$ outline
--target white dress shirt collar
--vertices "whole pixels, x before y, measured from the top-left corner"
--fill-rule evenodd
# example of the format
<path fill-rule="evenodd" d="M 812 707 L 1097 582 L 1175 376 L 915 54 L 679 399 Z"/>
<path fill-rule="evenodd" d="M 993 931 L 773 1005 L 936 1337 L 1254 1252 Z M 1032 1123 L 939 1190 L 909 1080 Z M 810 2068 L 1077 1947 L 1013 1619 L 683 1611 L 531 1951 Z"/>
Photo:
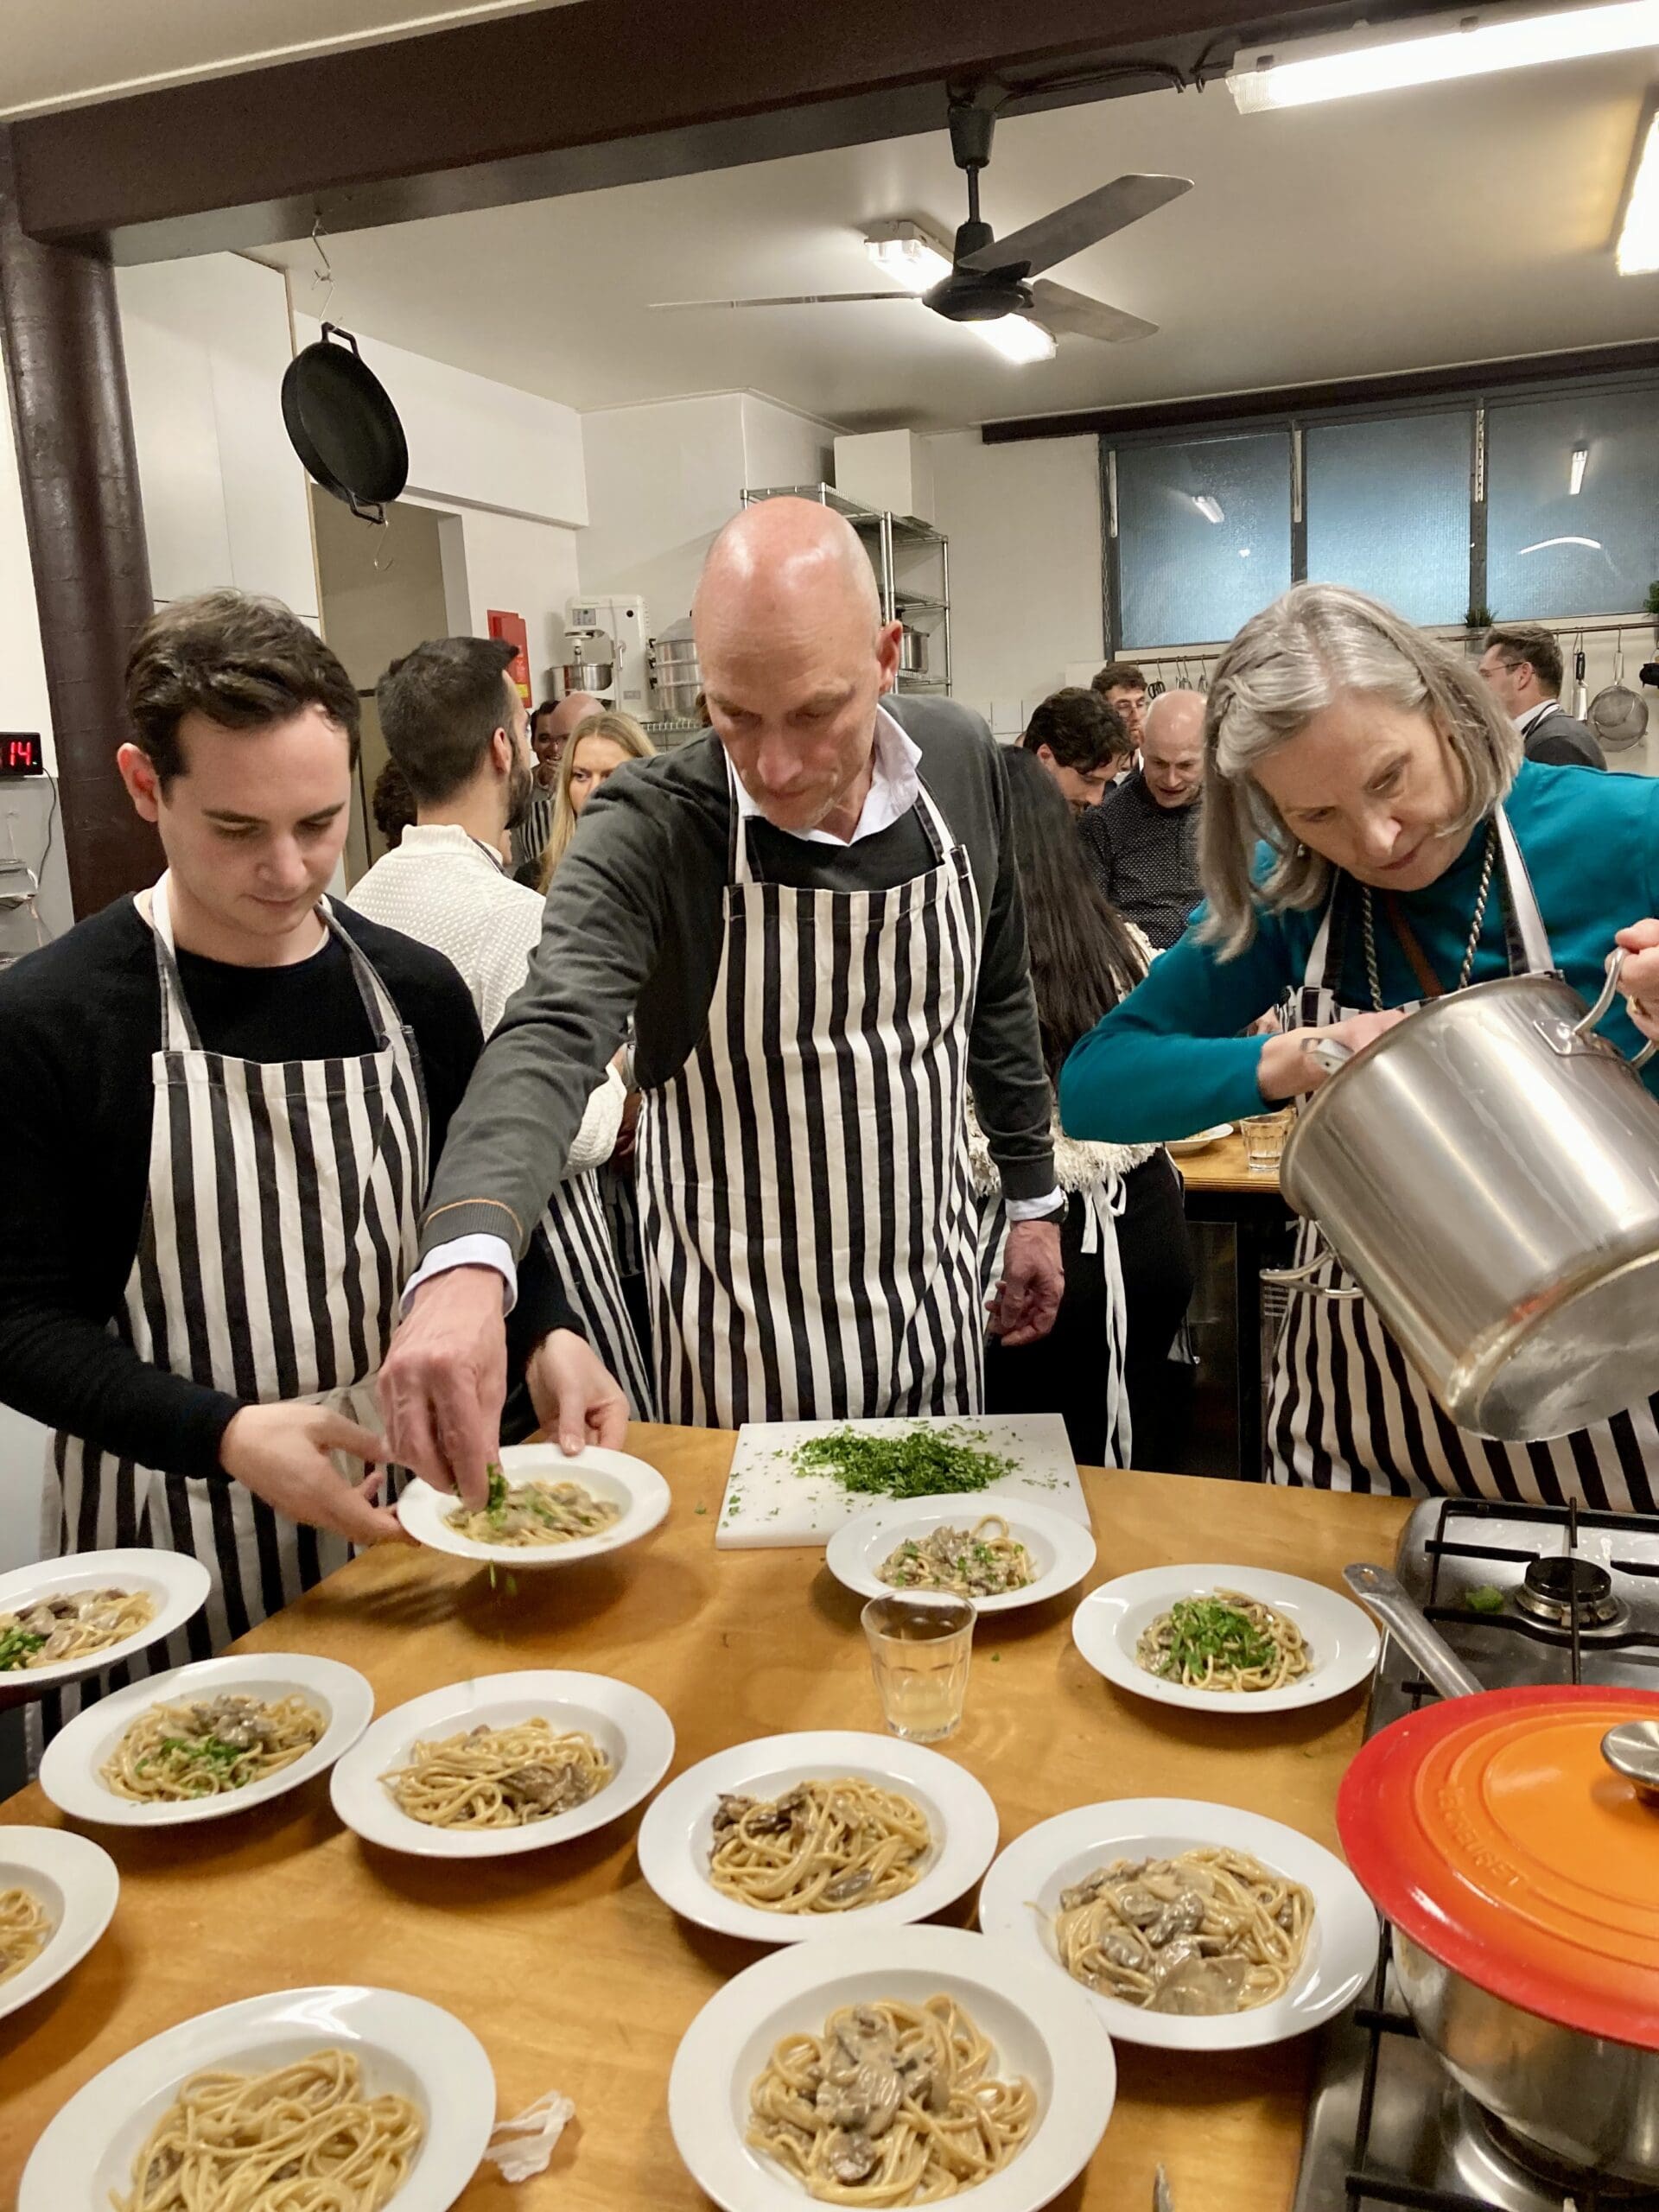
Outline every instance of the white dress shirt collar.
<path fill-rule="evenodd" d="M 800 836 L 804 841 L 842 847 L 857 842 L 890 827 L 914 807 L 920 794 L 918 766 L 921 753 L 894 718 L 878 704 L 874 725 L 873 773 L 870 788 L 852 836 L 845 841 L 822 829 L 784 834 Z M 760 817 L 763 811 L 733 770 L 728 772 L 741 820 Z"/>
<path fill-rule="evenodd" d="M 1529 734 L 1533 728 L 1548 715 L 1559 710 L 1560 703 L 1557 697 L 1543 701 L 1515 720 L 1514 726 L 1523 737 Z"/>

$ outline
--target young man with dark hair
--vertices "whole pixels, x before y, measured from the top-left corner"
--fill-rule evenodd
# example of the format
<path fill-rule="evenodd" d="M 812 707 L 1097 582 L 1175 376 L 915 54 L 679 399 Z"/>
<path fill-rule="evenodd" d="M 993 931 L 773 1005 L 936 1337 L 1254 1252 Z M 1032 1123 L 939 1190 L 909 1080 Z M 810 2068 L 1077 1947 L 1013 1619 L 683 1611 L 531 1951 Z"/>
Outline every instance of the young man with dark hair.
<path fill-rule="evenodd" d="M 512 649 L 499 641 L 454 636 L 426 641 L 391 665 L 377 688 L 377 707 L 385 743 L 416 798 L 416 819 L 398 846 L 369 869 L 349 894 L 353 909 L 441 952 L 460 973 L 487 1036 L 522 982 L 542 931 L 543 899 L 505 872 L 508 834 L 523 818 L 532 780 L 524 707 L 506 671 Z M 627 1091 L 614 1065 L 593 1095 L 539 1224 L 558 1279 L 593 1344 L 623 1385 L 635 1418 L 653 1418 L 653 1398 L 646 1364 L 624 1296 L 597 1173 L 612 1157 L 620 1128 Z"/>
<path fill-rule="evenodd" d="M 1567 714 L 1559 702 L 1565 666 L 1558 639 L 1543 626 L 1518 623 L 1495 626 L 1488 631 L 1478 671 L 1522 734 L 1526 758 L 1552 764 L 1605 768 L 1605 753 L 1588 725 Z"/>
<path fill-rule="evenodd" d="M 1134 749 L 1122 721 L 1103 698 L 1090 689 L 1066 687 L 1051 695 L 1034 709 L 1020 743 L 1035 754 L 1078 819 L 1105 796 L 1120 766 L 1128 766 Z"/>
<path fill-rule="evenodd" d="M 132 804 L 158 828 L 168 868 L 151 890 L 116 902 L 0 976 L 0 1031 L 10 1135 L 0 1197 L 0 1397 L 53 1428 L 43 1547 L 48 1555 L 138 1544 L 196 1554 L 212 1576 L 207 1606 L 184 1632 L 144 1655 L 149 1671 L 209 1654 L 308 1588 L 359 1544 L 397 1533 L 380 1490 L 376 1378 L 415 1251 L 429 1177 L 481 1046 L 478 1020 L 460 977 L 427 947 L 331 906 L 323 894 L 346 837 L 359 726 L 356 691 L 336 657 L 286 607 L 222 590 L 163 608 L 141 630 L 128 663 L 128 704 L 135 734 L 116 758 Z M 531 1268 L 512 1319 L 508 1371 L 526 1374 L 538 1412 L 556 1412 L 562 1433 L 620 1440 L 623 1404 L 543 1268 Z M 129 1675 L 124 1665 L 45 1701 L 48 1726 Z"/>
<path fill-rule="evenodd" d="M 1133 766 L 1141 742 L 1148 700 L 1148 686 L 1143 671 L 1136 664 L 1113 660 L 1099 670 L 1091 680 L 1090 689 L 1110 706 L 1124 725 L 1130 740 L 1129 756 L 1125 771 Z"/>

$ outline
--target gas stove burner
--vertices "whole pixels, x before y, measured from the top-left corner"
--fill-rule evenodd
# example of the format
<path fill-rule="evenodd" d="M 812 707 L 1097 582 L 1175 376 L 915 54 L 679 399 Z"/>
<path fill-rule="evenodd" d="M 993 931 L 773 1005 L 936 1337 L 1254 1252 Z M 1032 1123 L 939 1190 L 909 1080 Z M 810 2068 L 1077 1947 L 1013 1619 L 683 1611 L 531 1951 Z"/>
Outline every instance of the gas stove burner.
<path fill-rule="evenodd" d="M 1659 2212 L 1659 2191 L 1645 2183 L 1591 2174 L 1523 2138 L 1465 2094 L 1462 2100 L 1466 2126 L 1474 2130 L 1498 2160 L 1498 2175 L 1543 2185 L 1564 2204 L 1596 2208 L 1598 2212 Z M 1489 2186 L 1496 2175 L 1482 2176 Z"/>
<path fill-rule="evenodd" d="M 1625 1608 L 1613 1593 L 1611 1573 L 1599 1564 L 1573 1554 L 1535 1558 L 1527 1565 L 1522 1583 L 1513 1594 L 1516 1610 L 1548 1627 L 1569 1629 L 1575 1609 L 1580 1627 L 1605 1627 L 1622 1618 Z"/>

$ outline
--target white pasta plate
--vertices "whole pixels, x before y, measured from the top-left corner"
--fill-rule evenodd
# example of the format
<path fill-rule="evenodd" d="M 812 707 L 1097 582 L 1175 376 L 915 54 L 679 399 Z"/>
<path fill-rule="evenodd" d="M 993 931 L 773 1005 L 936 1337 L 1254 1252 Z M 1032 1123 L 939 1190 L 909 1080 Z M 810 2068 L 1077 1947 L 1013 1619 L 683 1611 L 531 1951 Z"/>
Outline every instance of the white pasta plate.
<path fill-rule="evenodd" d="M 1300 1709 L 1345 1694 L 1369 1678 L 1377 1659 L 1380 1638 L 1367 1614 L 1324 1586 L 1271 1570 L 1236 1565 L 1192 1564 L 1144 1570 L 1118 1578 L 1096 1588 L 1078 1605 L 1072 1620 L 1073 1642 L 1088 1663 L 1118 1688 L 1154 1700 L 1231 1719 Z M 1305 1639 L 1310 1662 L 1306 1674 L 1279 1688 L 1236 1692 L 1210 1690 L 1163 1679 L 1140 1665 L 1135 1654 L 1141 1636 L 1179 1599 L 1206 1596 L 1220 1590 L 1234 1591 L 1267 1605 L 1293 1623 Z"/>
<path fill-rule="evenodd" d="M 225 1656 L 157 1675 L 100 1700 L 77 1715 L 47 1747 L 39 1771 L 40 1784 L 52 1802 L 72 1817 L 109 1827 L 155 1827 L 206 1821 L 235 1815 L 295 1789 L 331 1766 L 362 1733 L 373 1714 L 374 1693 L 364 1675 L 343 1663 L 311 1655 L 263 1652 Z M 119 1796 L 99 1774 L 132 1724 L 155 1706 L 206 1702 L 221 1694 L 248 1696 L 267 1704 L 296 1694 L 321 1713 L 327 1724 L 319 1740 L 291 1764 L 234 1790 L 177 1802 L 137 1802 Z"/>
<path fill-rule="evenodd" d="M 358 2057 L 366 2094 L 399 2094 L 413 2101 L 423 2125 L 423 2138 L 410 2174 L 387 2203 L 387 2212 L 448 2212 L 474 2173 L 495 2122 L 495 2083 L 489 2058 L 472 2031 L 442 2008 L 402 1992 L 342 1985 L 260 1995 L 188 2019 L 146 2042 L 106 2067 L 62 2107 L 35 2145 L 22 2178 L 16 2212 L 58 2212 L 124 2202 L 132 2189 L 131 2164 L 189 2076 L 213 2068 L 251 2075 L 293 2063 L 321 2050 L 341 2050 Z"/>
<path fill-rule="evenodd" d="M 405 1486 L 396 1509 L 405 1530 L 420 1543 L 461 1558 L 498 1564 L 517 1572 L 562 1567 L 620 1548 L 647 1534 L 665 1517 L 671 1497 L 668 1484 L 655 1468 L 629 1454 L 594 1446 L 567 1458 L 555 1444 L 534 1444 L 504 1448 L 500 1465 L 510 1485 L 533 1480 L 575 1482 L 596 1498 L 617 1505 L 620 1516 L 597 1535 L 562 1543 L 517 1545 L 477 1542 L 448 1525 L 448 1516 L 458 1510 L 457 1498 L 416 1478 Z"/>
<path fill-rule="evenodd" d="M 727 2212 L 778 2212 L 813 2202 L 800 2182 L 765 2152 L 747 2144 L 751 2086 L 786 2034 L 821 2034 L 830 2014 L 842 2006 L 885 1999 L 915 2005 L 942 1993 L 964 2011 L 991 2045 L 989 2075 L 1030 2082 L 1037 2106 L 1032 2131 L 1006 2165 L 966 2191 L 976 2212 L 1032 2212 L 1048 2204 L 1084 2169 L 1104 2133 L 1116 2099 L 1116 2069 L 1111 2044 L 1081 1990 L 1008 1945 L 953 1929 L 919 1927 L 854 1932 L 842 1927 L 835 1945 L 798 1947 L 766 1957 L 738 1974 L 706 2003 L 681 2040 L 670 2077 L 669 2117 L 677 2151 L 697 2184 Z"/>
<path fill-rule="evenodd" d="M 631 1810 L 655 1788 L 671 1761 L 676 1737 L 669 1716 L 652 1697 L 625 1682 L 590 1673 L 522 1669 L 448 1685 L 409 1701 L 378 1719 L 336 1765 L 331 1777 L 332 1802 L 340 1818 L 365 1840 L 404 1853 L 438 1859 L 497 1858 L 542 1849 L 586 1834 Z M 557 1732 L 586 1733 L 610 1761 L 613 1777 L 579 1807 L 520 1827 L 460 1830 L 419 1821 L 401 1809 L 382 1777 L 409 1762 L 416 1744 L 444 1739 L 482 1726 L 501 1728 L 540 1716 Z"/>
<path fill-rule="evenodd" d="M 0 1826 L 0 1893 L 19 1887 L 33 1897 L 51 1929 L 42 1948 L 29 1964 L 0 1983 L 0 2018 L 14 2012 L 60 1981 L 86 1956 L 107 1928 L 116 1906 L 120 1881 L 114 1863 L 99 1846 L 72 1831 L 32 1827 Z"/>
<path fill-rule="evenodd" d="M 652 1803 L 638 1839 L 641 1869 L 656 1895 L 682 1916 L 718 1931 L 770 1944 L 793 1944 L 814 1939 L 845 1941 L 878 1924 L 891 1929 L 942 1910 L 969 1890 L 989 1864 L 998 1840 L 998 1817 L 993 1799 L 976 1778 L 943 1753 L 873 1732 L 795 1732 L 756 1739 L 714 1754 L 682 1774 Z M 775 1800 L 802 1782 L 844 1777 L 863 1781 L 910 1798 L 927 1821 L 931 1840 L 915 1885 L 894 1897 L 835 1913 L 785 1913 L 752 1905 L 715 1887 L 709 1873 L 715 1813 L 723 1793 Z"/>
<path fill-rule="evenodd" d="M 20 1612 L 57 1595 L 71 1596 L 108 1587 L 150 1598 L 156 1609 L 150 1622 L 118 1642 L 86 1656 L 0 1674 L 0 1685 L 35 1694 L 121 1662 L 177 1630 L 200 1609 L 211 1585 L 207 1568 L 189 1554 L 136 1548 L 67 1555 L 0 1573 L 0 1614 Z"/>
<path fill-rule="evenodd" d="M 1067 1514 L 1004 1497 L 985 1498 L 976 1495 L 893 1502 L 861 1514 L 834 1533 L 826 1547 L 826 1565 L 846 1587 L 865 1596 L 889 1595 L 891 1586 L 880 1580 L 877 1572 L 893 1550 L 906 1540 L 923 1541 L 941 1527 L 970 1529 L 988 1514 L 1006 1522 L 1010 1537 L 1026 1546 L 1036 1578 L 1020 1589 L 970 1599 L 977 1612 L 994 1613 L 1039 1604 L 1075 1586 L 1094 1563 L 1096 1548 L 1090 1529 Z"/>
<path fill-rule="evenodd" d="M 1350 1870 L 1332 1853 L 1284 1824 L 1236 1808 L 1184 1799 L 1125 1799 L 1076 1808 L 1027 1830 L 996 1859 L 982 1886 L 978 1916 L 984 1932 L 1083 1994 L 1114 2038 L 1173 2050 L 1214 2051 L 1267 2046 L 1319 2025 L 1352 2001 L 1375 1968 L 1379 1931 L 1374 1909 Z M 1113 1860 L 1173 1857 L 1205 1845 L 1246 1853 L 1270 1871 L 1305 1886 L 1313 1898 L 1313 1916 L 1302 1962 L 1284 1994 L 1252 2010 L 1214 2016 L 1160 2014 L 1084 1987 L 1062 1965 L 1053 1926 L 1062 1892 Z"/>
<path fill-rule="evenodd" d="M 1224 1122 L 1197 1132 L 1185 1138 L 1167 1141 L 1165 1147 L 1169 1154 L 1177 1158 L 1196 1154 L 1233 1133 L 1232 1122 Z"/>

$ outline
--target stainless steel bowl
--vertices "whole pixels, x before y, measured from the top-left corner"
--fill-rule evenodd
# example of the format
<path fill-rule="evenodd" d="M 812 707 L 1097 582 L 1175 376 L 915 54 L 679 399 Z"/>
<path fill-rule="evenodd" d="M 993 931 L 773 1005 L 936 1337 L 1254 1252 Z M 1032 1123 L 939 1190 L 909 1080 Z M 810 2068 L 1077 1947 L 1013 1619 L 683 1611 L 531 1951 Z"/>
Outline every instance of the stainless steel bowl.
<path fill-rule="evenodd" d="M 563 665 L 561 671 L 564 696 L 577 693 L 597 694 L 607 691 L 612 688 L 614 674 L 614 663 L 575 661 Z"/>

